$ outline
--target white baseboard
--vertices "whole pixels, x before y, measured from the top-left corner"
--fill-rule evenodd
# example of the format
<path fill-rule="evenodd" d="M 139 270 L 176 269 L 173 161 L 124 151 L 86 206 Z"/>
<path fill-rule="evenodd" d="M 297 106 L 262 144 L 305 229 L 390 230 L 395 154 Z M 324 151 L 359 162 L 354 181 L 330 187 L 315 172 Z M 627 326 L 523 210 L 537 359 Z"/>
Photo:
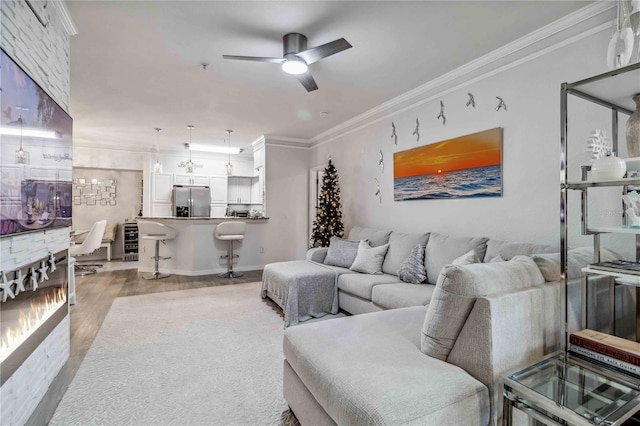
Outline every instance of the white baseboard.
<path fill-rule="evenodd" d="M 161 273 L 166 273 L 176 275 L 190 276 L 194 276 L 211 275 L 226 272 L 226 268 L 215 268 L 203 270 L 194 271 L 194 270 L 170 269 L 160 267 L 159 269 Z M 264 265 L 256 265 L 250 266 L 234 267 L 234 271 L 242 272 L 260 270 L 264 269 Z M 138 271 L 142 273 L 153 273 L 155 268 L 151 267 L 138 267 Z"/>

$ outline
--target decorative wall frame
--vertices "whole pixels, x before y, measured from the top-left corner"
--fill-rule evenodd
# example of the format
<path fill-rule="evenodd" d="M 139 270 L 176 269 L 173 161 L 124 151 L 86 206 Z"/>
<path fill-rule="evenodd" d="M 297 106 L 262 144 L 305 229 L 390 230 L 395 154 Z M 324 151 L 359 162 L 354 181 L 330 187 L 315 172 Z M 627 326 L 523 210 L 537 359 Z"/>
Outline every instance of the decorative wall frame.
<path fill-rule="evenodd" d="M 429 199 L 471 198 L 482 197 L 502 197 L 502 128 L 492 129 L 394 153 L 394 201 Z"/>
<path fill-rule="evenodd" d="M 117 205 L 117 181 L 114 179 L 107 179 L 100 181 L 97 179 L 75 178 L 73 182 L 73 205 L 80 205 L 84 204 L 90 206 L 98 205 L 105 206 L 113 206 Z"/>

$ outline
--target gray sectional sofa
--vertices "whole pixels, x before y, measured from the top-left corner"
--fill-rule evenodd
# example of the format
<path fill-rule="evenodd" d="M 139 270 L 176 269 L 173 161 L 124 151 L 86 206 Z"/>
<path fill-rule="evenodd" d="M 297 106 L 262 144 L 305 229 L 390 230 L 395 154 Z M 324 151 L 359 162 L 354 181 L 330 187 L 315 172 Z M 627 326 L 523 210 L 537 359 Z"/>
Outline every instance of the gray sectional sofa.
<path fill-rule="evenodd" d="M 283 345 L 284 357 L 284 397 L 302 425 L 358 425 L 365 424 L 476 425 L 499 424 L 502 416 L 501 378 L 505 373 L 524 366 L 562 348 L 564 316 L 564 287 L 560 281 L 557 247 L 505 242 L 481 238 L 454 237 L 437 233 L 411 234 L 356 227 L 349 234 L 349 240 L 368 240 L 372 247 L 390 243 L 380 275 L 362 274 L 343 268 L 331 266 L 337 273 L 339 307 L 345 311 L 358 315 L 290 327 L 285 330 Z M 410 284 L 400 281 L 395 271 L 416 244 L 426 244 L 425 263 L 428 283 Z M 581 268 L 593 255 L 587 250 L 578 250 L 568 261 L 575 288 L 579 285 Z M 471 265 L 450 265 L 451 261 L 471 250 L 485 262 Z M 570 327 L 574 329 L 578 326 L 580 299 L 574 290 L 571 296 L 574 307 L 569 314 Z M 307 259 L 322 263 L 328 250 L 320 248 L 310 250 Z"/>
<path fill-rule="evenodd" d="M 385 256 L 381 275 L 364 274 L 351 271 L 347 268 L 328 265 L 338 273 L 338 288 L 339 308 L 351 314 L 358 314 L 405 307 L 428 305 L 435 287 L 439 274 L 443 267 L 471 250 L 475 251 L 479 259 L 488 262 L 499 256 L 504 260 L 508 260 L 517 255 L 527 255 L 537 253 L 552 253 L 560 251 L 557 246 L 507 242 L 480 237 L 456 237 L 435 232 L 427 233 L 406 233 L 355 226 L 349 232 L 348 241 L 367 240 L 372 248 L 389 243 L 389 247 Z M 415 284 L 403 282 L 395 273 L 417 243 L 425 246 L 425 267 L 427 275 L 427 283 Z M 328 250 L 327 246 L 310 249 L 307 254 L 307 259 L 319 263 L 323 263 Z"/>

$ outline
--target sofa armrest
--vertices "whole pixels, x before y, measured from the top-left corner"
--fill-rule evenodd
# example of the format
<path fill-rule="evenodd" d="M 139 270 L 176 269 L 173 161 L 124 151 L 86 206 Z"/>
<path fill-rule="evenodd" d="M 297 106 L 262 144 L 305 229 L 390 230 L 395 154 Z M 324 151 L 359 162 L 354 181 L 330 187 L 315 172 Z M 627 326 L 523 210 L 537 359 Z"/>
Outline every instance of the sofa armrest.
<path fill-rule="evenodd" d="M 502 375 L 541 360 L 544 355 L 559 350 L 563 347 L 564 310 L 564 288 L 561 282 L 553 282 L 520 290 L 492 295 L 478 298 L 446 362 L 459 366 L 488 387 L 491 400 L 491 413 L 490 424 L 500 424 L 502 413 Z"/>
<path fill-rule="evenodd" d="M 309 249 L 306 254 L 306 260 L 314 261 L 315 262 L 319 263 L 323 263 L 326 256 L 327 255 L 328 247 L 315 247 L 310 249 Z"/>

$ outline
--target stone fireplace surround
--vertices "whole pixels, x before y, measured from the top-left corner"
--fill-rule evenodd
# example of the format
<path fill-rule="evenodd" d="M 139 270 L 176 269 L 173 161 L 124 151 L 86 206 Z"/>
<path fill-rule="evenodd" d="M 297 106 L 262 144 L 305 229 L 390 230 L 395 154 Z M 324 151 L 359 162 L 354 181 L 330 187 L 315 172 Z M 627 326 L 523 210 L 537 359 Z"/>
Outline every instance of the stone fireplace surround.
<path fill-rule="evenodd" d="M 69 305 L 66 301 L 60 305 L 10 353 L 0 358 L 0 424 L 25 424 L 54 379 L 69 358 L 70 336 Z M 69 273 L 68 262 L 69 228 L 60 228 L 40 232 L 1 238 L 0 243 L 0 271 L 12 280 L 20 270 L 28 277 L 23 281 L 26 290 L 16 295 L 14 300 L 5 294 L 0 299 L 0 321 L 3 317 L 3 305 L 6 309 L 2 328 L 6 331 L 8 322 L 16 317 L 16 307 L 29 306 L 31 300 L 41 300 L 43 294 L 53 295 L 54 289 L 62 288 L 63 293 L 59 296 L 67 300 L 67 278 Z M 38 275 L 37 291 L 33 291 L 29 276 L 30 272 L 38 273 L 36 267 L 41 261 L 50 259 L 50 254 L 54 254 L 56 270 L 52 272 L 49 264 L 46 281 Z M 1 302 L 6 295 L 9 302 Z"/>

